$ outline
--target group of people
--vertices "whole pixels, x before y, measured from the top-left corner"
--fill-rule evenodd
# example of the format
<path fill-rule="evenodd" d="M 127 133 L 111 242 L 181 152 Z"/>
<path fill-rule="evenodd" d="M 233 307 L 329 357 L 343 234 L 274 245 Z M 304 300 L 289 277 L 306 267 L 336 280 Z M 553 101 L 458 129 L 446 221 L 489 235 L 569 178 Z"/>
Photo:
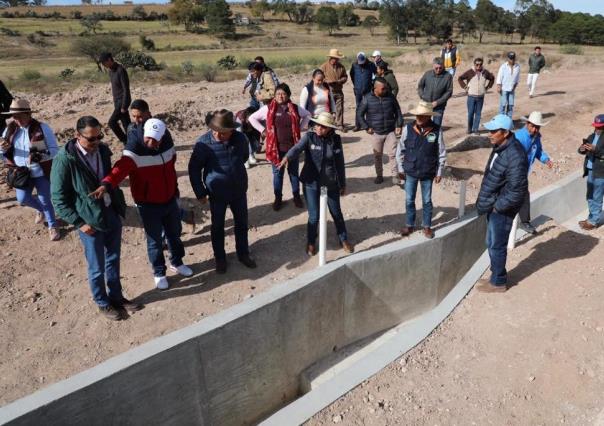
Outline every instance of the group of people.
<path fill-rule="evenodd" d="M 124 319 L 126 311 L 138 311 L 142 306 L 123 297 L 120 280 L 121 223 L 127 203 L 119 184 L 129 176 L 131 193 L 143 224 L 155 288 L 168 289 L 167 270 L 188 278 L 194 271 L 184 263 L 185 251 L 181 238 L 183 211 L 179 206 L 175 144 L 165 123 L 152 116 L 148 103 L 141 99 L 131 100 L 127 71 L 106 52 L 99 59 L 110 72 L 114 109 L 109 126 L 124 146 L 121 158 L 112 165 L 111 151 L 103 141 L 102 124 L 93 116 L 83 116 L 76 122 L 75 137 L 59 148 L 50 126 L 33 118 L 34 111 L 25 99 L 10 99 L 1 116 L 12 118 L 3 130 L 0 152 L 13 173 L 10 181 L 16 189 L 18 202 L 36 210 L 36 223 L 47 222 L 51 240 L 61 239 L 56 217 L 77 228 L 87 262 L 90 289 L 101 314 L 113 320 Z M 291 91 L 258 56 L 251 65 L 242 93 L 250 93 L 250 106 L 236 113 L 221 108 L 206 115 L 208 131 L 197 139 L 188 166 L 190 184 L 199 203 L 209 205 L 211 216 L 211 237 L 216 273 L 226 273 L 228 266 L 224 243 L 225 214 L 228 207 L 233 215 L 237 258 L 245 267 L 257 268 L 248 244 L 247 169 L 256 162 L 255 155 L 264 144 L 267 161 L 272 164 L 274 200 L 271 207 L 277 212 L 283 205 L 283 180 L 287 170 L 295 207 L 308 209 L 306 254 L 315 256 L 320 194 L 324 187 L 341 247 L 347 253 L 353 253 L 339 199 L 347 193 L 344 147 L 337 131 L 344 132 L 342 88 L 348 78 L 339 50 L 331 49 L 326 63 L 312 73 L 311 81 L 301 89 L 299 105 L 292 102 Z M 375 184 L 383 183 L 383 154 L 385 148 L 390 159 L 393 184 L 403 184 L 406 194 L 406 222 L 400 233 L 408 237 L 416 228 L 416 194 L 419 185 L 422 198 L 421 230 L 426 238 L 433 238 L 431 186 L 441 181 L 447 157 L 441 122 L 452 91 L 452 78 L 462 59 L 450 40 L 418 83 L 419 104 L 408 112 L 415 118 L 406 124 L 396 97 L 399 84 L 378 50 L 369 59 L 360 51 L 350 70 L 356 101 L 355 128 L 369 133 L 374 156 Z M 486 292 L 503 291 L 507 288 L 506 245 L 514 216 L 519 212 L 525 230 L 532 233 L 528 176 L 532 165 L 537 159 L 551 168 L 553 163 L 542 147 L 540 129 L 547 124 L 538 110 L 525 117 L 526 126 L 515 132 L 509 107 L 485 124 L 494 148 L 488 161 L 476 205 L 479 213 L 488 215 L 487 245 L 491 261 L 492 277 L 478 287 Z M 483 68 L 482 58 L 475 58 L 472 68 L 459 76 L 458 81 L 468 94 L 468 132 L 478 131 L 485 92 L 496 83 L 509 106 L 519 72 L 512 53 L 496 78 Z M 600 137 L 604 128 L 604 114 L 594 119 L 595 132 L 584 141 L 578 151 L 585 156 L 590 215 L 580 226 L 588 231 L 600 225 L 604 192 L 604 142 Z M 530 70 L 538 73 L 544 62 L 537 51 Z M 15 171 L 26 171 L 25 184 Z M 537 78 L 529 77 L 531 95 Z M 164 257 L 164 244 L 169 250 L 169 264 Z M 304 154 L 305 162 L 299 172 L 299 157 Z M 0 85 L 3 104 L 6 90 Z"/>

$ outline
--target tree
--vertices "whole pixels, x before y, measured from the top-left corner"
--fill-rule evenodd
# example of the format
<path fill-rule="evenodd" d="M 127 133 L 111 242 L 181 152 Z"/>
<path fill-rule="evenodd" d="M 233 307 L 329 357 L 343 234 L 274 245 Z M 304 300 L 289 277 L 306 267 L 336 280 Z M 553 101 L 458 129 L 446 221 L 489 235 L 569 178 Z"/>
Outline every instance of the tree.
<path fill-rule="evenodd" d="M 92 0 L 81 0 L 81 3 L 84 5 L 90 5 L 92 4 Z"/>
<path fill-rule="evenodd" d="M 468 0 L 462 0 L 457 4 L 455 6 L 455 21 L 460 34 L 462 37 L 462 43 L 464 42 L 465 36 L 473 35 L 476 30 L 476 21 L 475 16 L 469 4 Z"/>
<path fill-rule="evenodd" d="M 271 7 L 274 15 L 287 15 L 288 19 L 292 22 L 294 22 L 294 18 L 293 13 L 296 6 L 294 0 L 273 0 Z"/>
<path fill-rule="evenodd" d="M 236 32 L 235 25 L 231 16 L 232 14 L 229 4 L 224 0 L 212 0 L 208 3 L 207 8 L 206 21 L 208 25 L 208 33 L 227 38 L 231 38 L 234 37 Z"/>
<path fill-rule="evenodd" d="M 76 37 L 71 46 L 73 52 L 90 59 L 97 65 L 100 72 L 101 68 L 98 59 L 101 52 L 111 52 L 114 56 L 122 52 L 130 51 L 131 47 L 130 44 L 123 40 L 123 38 L 110 35 L 95 35 L 97 36 Z"/>
<path fill-rule="evenodd" d="M 96 34 L 97 31 L 102 30 L 103 27 L 101 21 L 101 17 L 99 13 L 95 12 L 95 13 L 83 17 L 80 21 L 81 26 L 84 27 L 85 32 L 90 33 Z"/>
<path fill-rule="evenodd" d="M 251 10 L 251 14 L 255 17 L 257 17 L 263 20 L 265 20 L 265 19 L 264 15 L 271 10 L 271 8 L 267 0 L 260 0 L 250 5 Z"/>
<path fill-rule="evenodd" d="M 374 36 L 375 28 L 379 25 L 379 21 L 376 17 L 372 15 L 368 15 L 362 22 L 362 26 L 368 30 L 370 32 L 371 36 Z"/>
<path fill-rule="evenodd" d="M 133 20 L 139 20 L 141 21 L 146 19 L 147 18 L 147 14 L 143 6 L 141 5 L 137 5 L 133 7 L 133 8 L 130 15 Z"/>
<path fill-rule="evenodd" d="M 11 7 L 24 6 L 28 4 L 28 0 L 0 0 L 0 7 Z"/>
<path fill-rule="evenodd" d="M 339 23 L 338 14 L 335 8 L 328 6 L 321 6 L 317 11 L 315 16 L 315 20 L 321 30 L 327 30 L 329 35 L 332 35 L 334 31 L 339 30 Z"/>
<path fill-rule="evenodd" d="M 345 5 L 339 6 L 337 10 L 339 25 L 346 26 L 358 26 L 360 19 L 358 15 L 354 13 L 354 9 L 351 3 Z"/>
<path fill-rule="evenodd" d="M 403 0 L 384 0 L 380 9 L 379 15 L 380 17 L 380 21 L 386 25 L 388 29 L 388 37 L 396 41 L 399 46 L 401 39 L 406 40 L 409 20 L 408 17 L 408 9 Z"/>
<path fill-rule="evenodd" d="M 303 24 L 307 22 L 311 22 L 313 17 L 314 11 L 313 5 L 309 1 L 305 1 L 307 2 L 296 4 L 292 9 L 291 14 L 294 22 L 298 24 Z"/>
<path fill-rule="evenodd" d="M 483 36 L 487 30 L 495 30 L 494 25 L 497 21 L 498 17 L 498 11 L 497 7 L 489 0 L 478 0 L 476 5 L 475 12 L 479 37 L 479 43 L 482 43 Z"/>
<path fill-rule="evenodd" d="M 47 4 L 47 0 L 31 0 L 30 3 L 33 6 L 45 6 Z"/>
<path fill-rule="evenodd" d="M 184 24 L 186 31 L 196 31 L 199 26 L 204 22 L 206 13 L 206 8 L 192 0 L 171 0 L 172 5 L 168 11 L 168 17 L 170 21 L 175 24 Z"/>

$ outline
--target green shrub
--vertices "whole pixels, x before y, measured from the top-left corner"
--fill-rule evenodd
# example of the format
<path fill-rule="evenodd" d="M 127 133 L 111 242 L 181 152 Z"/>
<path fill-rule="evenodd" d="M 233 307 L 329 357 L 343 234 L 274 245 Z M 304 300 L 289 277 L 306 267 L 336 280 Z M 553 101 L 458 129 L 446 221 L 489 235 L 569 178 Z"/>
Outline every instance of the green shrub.
<path fill-rule="evenodd" d="M 21 75 L 22 79 L 26 80 L 27 81 L 32 81 L 37 80 L 41 78 L 41 74 L 37 71 L 27 69 L 23 71 Z"/>
<path fill-rule="evenodd" d="M 191 61 L 186 61 L 181 63 L 181 70 L 184 75 L 192 75 L 193 73 L 194 67 Z"/>
<path fill-rule="evenodd" d="M 116 61 L 120 62 L 125 68 L 130 68 L 134 69 L 139 68 L 148 71 L 157 71 L 161 69 L 153 57 L 142 52 L 121 52 L 115 56 Z"/>
<path fill-rule="evenodd" d="M 59 73 L 59 77 L 64 80 L 66 80 L 73 76 L 75 72 L 75 70 L 70 68 L 65 68 Z"/>
<path fill-rule="evenodd" d="M 0 34 L 5 35 L 11 37 L 15 37 L 20 36 L 20 32 L 15 30 L 9 29 L 11 28 L 0 27 Z"/>
<path fill-rule="evenodd" d="M 211 82 L 215 81 L 218 70 L 215 66 L 208 64 L 202 64 L 200 68 L 201 68 L 201 74 L 206 81 Z"/>
<path fill-rule="evenodd" d="M 235 57 L 231 55 L 228 55 L 221 58 L 217 61 L 217 65 L 221 68 L 228 70 L 232 70 L 238 67 L 239 66 L 239 62 L 238 61 Z"/>
<path fill-rule="evenodd" d="M 156 49 L 154 41 L 143 34 L 142 33 L 139 37 L 139 41 L 141 45 L 144 50 L 153 51 Z"/>
<path fill-rule="evenodd" d="M 566 54 L 577 55 L 583 55 L 584 52 L 582 47 L 577 45 L 561 45 L 559 51 L 560 49 L 560 53 Z"/>

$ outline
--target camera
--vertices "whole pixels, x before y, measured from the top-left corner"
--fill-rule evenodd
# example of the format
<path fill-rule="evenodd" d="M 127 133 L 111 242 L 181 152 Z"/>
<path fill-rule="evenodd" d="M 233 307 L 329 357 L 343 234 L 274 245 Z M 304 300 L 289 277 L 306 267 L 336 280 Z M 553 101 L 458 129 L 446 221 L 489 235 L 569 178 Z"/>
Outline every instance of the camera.
<path fill-rule="evenodd" d="M 38 163 L 43 160 L 42 159 L 43 152 L 38 150 L 37 148 L 32 148 L 34 147 L 30 148 L 30 162 L 34 163 Z"/>

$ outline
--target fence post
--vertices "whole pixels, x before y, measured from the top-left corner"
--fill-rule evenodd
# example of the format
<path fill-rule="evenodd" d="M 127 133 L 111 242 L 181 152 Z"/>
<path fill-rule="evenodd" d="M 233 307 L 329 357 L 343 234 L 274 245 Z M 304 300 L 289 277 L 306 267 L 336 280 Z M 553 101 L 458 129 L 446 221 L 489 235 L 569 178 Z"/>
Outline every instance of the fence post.
<path fill-rule="evenodd" d="M 326 264 L 326 244 L 327 222 L 326 214 L 327 212 L 327 187 L 322 186 L 320 190 L 320 206 L 319 229 L 319 266 L 322 266 Z"/>
<path fill-rule="evenodd" d="M 518 227 L 519 215 L 517 214 L 514 218 L 513 222 L 508 241 L 508 245 L 507 246 L 508 250 L 513 250 L 515 247 L 517 229 Z"/>
<path fill-rule="evenodd" d="M 464 216 L 465 214 L 466 191 L 466 188 L 467 184 L 465 180 L 460 181 L 459 196 L 459 202 L 458 217 L 460 218 Z"/>

